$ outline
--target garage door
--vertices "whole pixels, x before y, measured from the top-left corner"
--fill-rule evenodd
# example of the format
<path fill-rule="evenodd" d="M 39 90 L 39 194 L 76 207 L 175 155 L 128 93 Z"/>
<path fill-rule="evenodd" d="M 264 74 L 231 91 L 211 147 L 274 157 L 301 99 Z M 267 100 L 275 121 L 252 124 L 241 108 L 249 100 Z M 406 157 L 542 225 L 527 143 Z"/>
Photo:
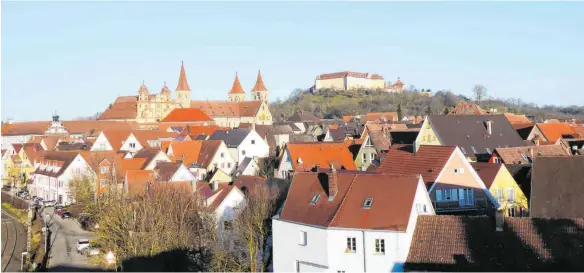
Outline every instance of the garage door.
<path fill-rule="evenodd" d="M 298 261 L 297 264 L 297 272 L 325 272 L 327 268 L 327 267 L 311 263 Z"/>

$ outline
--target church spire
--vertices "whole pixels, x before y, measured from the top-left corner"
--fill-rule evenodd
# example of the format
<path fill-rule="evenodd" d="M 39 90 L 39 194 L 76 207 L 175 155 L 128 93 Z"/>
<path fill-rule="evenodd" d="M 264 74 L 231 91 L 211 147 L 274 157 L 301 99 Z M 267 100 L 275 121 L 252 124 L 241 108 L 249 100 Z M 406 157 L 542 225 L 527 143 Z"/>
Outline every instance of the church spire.
<path fill-rule="evenodd" d="M 239 94 L 243 93 L 244 94 L 245 92 L 242 87 L 239 80 L 237 72 L 236 71 L 236 76 L 231 90 L 230 90 L 229 94 Z"/>
<path fill-rule="evenodd" d="M 252 90 L 252 91 L 256 92 L 257 91 L 267 91 L 267 89 L 264 84 L 261 74 L 261 73 L 258 69 L 258 74 L 257 79 L 255 85 Z"/>
<path fill-rule="evenodd" d="M 177 91 L 190 91 L 190 88 L 188 84 L 185 70 L 184 66 L 184 62 L 181 61 L 181 69 L 178 84 L 176 90 Z"/>

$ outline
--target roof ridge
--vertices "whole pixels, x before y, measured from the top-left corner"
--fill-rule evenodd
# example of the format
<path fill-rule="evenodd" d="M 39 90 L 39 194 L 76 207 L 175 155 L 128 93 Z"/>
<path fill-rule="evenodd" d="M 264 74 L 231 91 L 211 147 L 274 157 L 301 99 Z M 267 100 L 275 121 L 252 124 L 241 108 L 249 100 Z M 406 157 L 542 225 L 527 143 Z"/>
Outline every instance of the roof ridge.
<path fill-rule="evenodd" d="M 335 213 L 329 222 L 328 221 L 327 227 L 331 227 L 332 224 L 335 220 L 338 215 L 340 210 L 347 198 L 347 197 L 351 191 L 357 176 L 360 174 L 354 174 L 354 175 L 346 192 L 341 201 L 337 207 L 335 211 Z"/>

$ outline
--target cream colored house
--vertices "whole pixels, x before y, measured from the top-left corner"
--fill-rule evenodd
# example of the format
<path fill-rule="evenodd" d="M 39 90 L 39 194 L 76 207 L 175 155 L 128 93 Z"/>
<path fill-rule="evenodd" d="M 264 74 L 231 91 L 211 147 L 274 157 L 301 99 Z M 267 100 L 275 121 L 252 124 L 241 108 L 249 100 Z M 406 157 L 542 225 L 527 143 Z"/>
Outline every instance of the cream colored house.
<path fill-rule="evenodd" d="M 162 120 L 175 108 L 198 108 L 214 119 L 217 125 L 235 127 L 242 123 L 250 123 L 272 125 L 272 116 L 269 110 L 268 99 L 268 91 L 259 72 L 257 78 L 255 86 L 251 90 L 252 101 L 245 101 L 245 92 L 241 86 L 237 74 L 232 88 L 228 95 L 228 101 L 191 101 L 191 90 L 188 84 L 184 64 L 182 64 L 176 91 L 176 98 L 173 97 L 165 83 L 159 94 L 150 94 L 148 89 L 144 83 L 140 86 L 137 96 L 121 96 L 103 112 L 99 119 L 104 120 L 134 121 L 144 124 L 158 123 Z"/>
<path fill-rule="evenodd" d="M 341 72 L 325 74 L 320 75 L 316 77 L 314 88 L 316 90 L 322 89 L 345 90 L 370 89 L 383 90 L 386 88 L 386 83 L 384 79 L 381 75 L 377 74 L 354 72 L 344 71 L 346 72 Z"/>

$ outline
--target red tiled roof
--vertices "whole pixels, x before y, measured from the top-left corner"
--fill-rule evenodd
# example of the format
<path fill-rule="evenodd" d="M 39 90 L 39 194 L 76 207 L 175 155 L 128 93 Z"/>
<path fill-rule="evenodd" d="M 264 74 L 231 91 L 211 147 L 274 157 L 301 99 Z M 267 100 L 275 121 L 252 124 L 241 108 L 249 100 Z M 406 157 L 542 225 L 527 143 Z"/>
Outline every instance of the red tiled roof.
<path fill-rule="evenodd" d="M 461 102 L 453 109 L 447 114 L 450 115 L 486 115 L 487 113 L 486 111 L 482 109 L 477 105 L 473 103 L 467 103 Z"/>
<path fill-rule="evenodd" d="M 382 154 L 382 159 L 379 167 L 377 167 L 376 172 L 383 173 L 387 173 L 397 175 L 422 175 L 423 179 L 429 189 L 442 171 L 451 156 L 455 152 L 456 146 L 443 146 L 421 145 L 416 154 L 413 153 L 413 145 L 393 145 L 386 154 Z"/>
<path fill-rule="evenodd" d="M 153 171 L 147 170 L 128 170 L 126 173 L 126 181 L 128 185 L 128 194 L 133 195 L 137 195 L 141 193 L 145 192 L 148 183 L 154 183 L 156 179 Z"/>
<path fill-rule="evenodd" d="M 229 93 L 230 94 L 234 94 L 241 93 L 245 94 L 245 92 L 242 87 L 239 80 L 237 73 L 236 74 L 235 79 L 232 87 Z"/>
<path fill-rule="evenodd" d="M 258 74 L 256 82 L 252 90 L 250 90 L 256 92 L 259 91 L 268 91 L 264 84 L 260 71 L 258 71 Z"/>
<path fill-rule="evenodd" d="M 188 84 L 185 70 L 184 65 L 184 63 L 181 63 L 181 69 L 178 84 L 176 90 L 177 91 L 190 91 L 190 88 Z"/>
<path fill-rule="evenodd" d="M 192 140 L 194 141 L 172 142 L 169 146 L 169 151 L 171 147 L 173 153 L 172 157 L 176 160 L 181 160 L 186 166 L 190 168 L 191 164 L 195 163 L 204 168 L 208 167 L 222 142 L 221 140 Z"/>
<path fill-rule="evenodd" d="M 555 142 L 559 139 L 564 135 L 576 136 L 577 134 L 573 127 L 566 123 L 537 123 L 536 125 L 547 140 L 551 142 Z"/>
<path fill-rule="evenodd" d="M 324 227 L 328 227 L 402 231 L 406 230 L 412 208 L 418 180 L 415 176 L 393 176 L 385 174 L 345 172 L 340 171 L 337 175 L 338 192 L 333 199 L 329 199 L 329 181 L 333 173 L 295 173 L 279 220 L 288 221 Z M 373 198 L 371 209 L 364 209 L 363 205 L 366 198 Z M 311 205 L 311 201 L 316 194 L 321 195 L 316 204 Z"/>
<path fill-rule="evenodd" d="M 206 114 L 206 113 L 199 109 L 193 108 L 176 108 L 171 111 L 161 122 L 200 122 L 213 121 L 213 119 Z"/>
<path fill-rule="evenodd" d="M 238 102 L 220 101 L 191 101 L 191 108 L 198 108 L 205 112 L 208 115 L 212 117 L 255 117 L 260 109 L 262 102 L 260 101 L 242 101 Z"/>
<path fill-rule="evenodd" d="M 123 144 L 128 138 L 130 135 L 132 131 L 128 130 L 103 130 L 102 132 L 114 151 L 119 151 Z"/>
<path fill-rule="evenodd" d="M 2 125 L 1 130 L 1 134 L 6 136 L 13 135 L 44 135 L 45 132 L 52 123 L 48 121 L 35 121 L 33 122 L 22 122 L 6 123 Z"/>
<path fill-rule="evenodd" d="M 529 164 L 533 161 L 533 157 L 542 156 L 571 156 L 570 152 L 565 149 L 560 145 L 552 144 L 550 145 L 540 145 L 519 147 L 501 148 L 496 148 L 494 152 L 500 157 L 503 163 L 510 164 Z M 526 159 L 522 157 L 525 155 Z"/>
<path fill-rule="evenodd" d="M 347 146 L 344 142 L 307 142 L 305 143 L 289 143 L 287 146 L 294 169 L 298 171 L 308 171 L 312 169 L 318 164 L 321 168 L 329 168 L 331 164 L 338 169 L 342 167 L 347 170 L 357 170 L 352 155 Z M 299 157 L 301 161 L 299 164 Z"/>
<path fill-rule="evenodd" d="M 137 117 L 137 104 L 138 96 L 125 96 L 123 97 L 118 97 L 114 103 L 109 106 L 100 116 L 97 120 L 120 119 L 133 119 Z"/>
<path fill-rule="evenodd" d="M 528 124 L 532 122 L 524 115 L 519 115 L 511 113 L 504 113 L 505 117 L 508 119 L 511 124 Z"/>

